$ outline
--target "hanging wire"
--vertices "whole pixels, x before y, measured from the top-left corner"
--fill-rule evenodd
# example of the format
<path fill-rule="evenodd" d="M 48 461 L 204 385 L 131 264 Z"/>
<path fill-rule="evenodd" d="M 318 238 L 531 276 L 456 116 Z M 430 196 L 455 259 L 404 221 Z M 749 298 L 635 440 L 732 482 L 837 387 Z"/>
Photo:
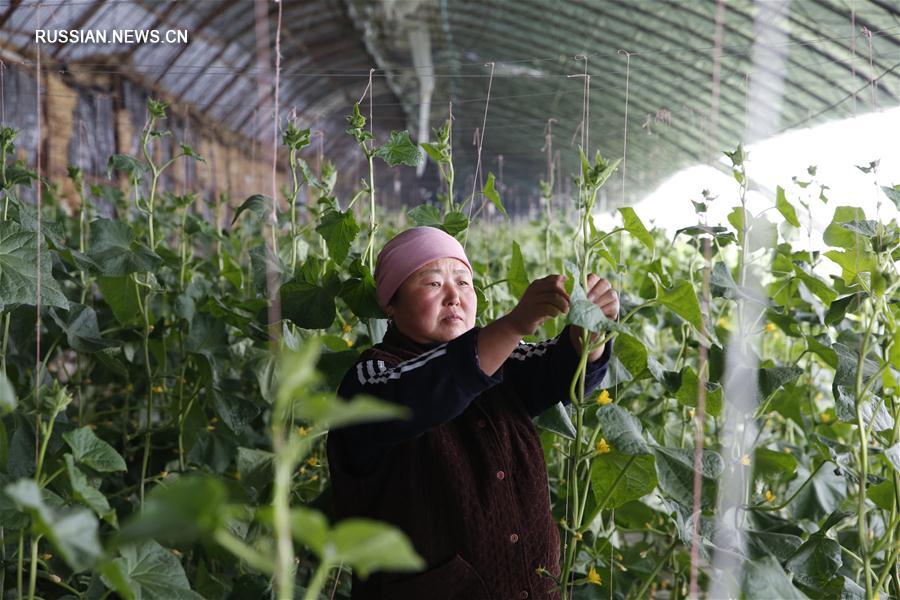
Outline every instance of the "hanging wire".
<path fill-rule="evenodd" d="M 40 89 L 41 85 L 41 52 L 38 46 L 36 65 L 36 85 L 37 117 L 36 128 L 37 132 L 36 149 L 36 216 L 37 220 L 36 241 L 36 286 L 35 367 L 34 371 L 35 383 L 35 403 L 38 413 L 38 417 L 35 421 L 35 464 L 38 465 L 40 441 L 40 417 L 41 401 L 40 397 L 42 373 L 41 366 L 41 296 L 42 276 L 41 251 L 43 246 L 42 241 L 42 198 L 41 189 L 42 167 L 42 110 Z M 40 3 L 38 3 L 36 13 L 37 22 L 40 22 Z"/>
<path fill-rule="evenodd" d="M 468 219 L 471 220 L 477 186 L 481 173 L 482 153 L 484 134 L 489 107 L 491 90 L 495 65 L 494 61 L 484 64 L 485 67 L 490 66 L 490 78 L 488 84 L 487 96 L 485 100 L 485 106 L 480 134 L 478 138 L 477 160 L 473 180 L 473 188 L 469 206 Z M 465 248 L 467 244 L 469 228 L 467 226 L 464 238 L 463 247 Z"/>

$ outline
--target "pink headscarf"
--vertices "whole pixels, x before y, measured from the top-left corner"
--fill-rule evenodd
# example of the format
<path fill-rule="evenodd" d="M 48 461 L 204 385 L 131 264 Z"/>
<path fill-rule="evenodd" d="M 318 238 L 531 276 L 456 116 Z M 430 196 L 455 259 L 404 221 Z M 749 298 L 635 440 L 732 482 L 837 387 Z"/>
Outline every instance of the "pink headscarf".
<path fill-rule="evenodd" d="M 379 254 L 374 275 L 376 284 L 376 293 L 379 304 L 384 309 L 407 277 L 426 264 L 439 258 L 456 258 L 467 266 L 471 273 L 472 269 L 462 246 L 454 237 L 439 229 L 432 227 L 423 226 L 409 229 L 397 235 L 386 244 Z"/>

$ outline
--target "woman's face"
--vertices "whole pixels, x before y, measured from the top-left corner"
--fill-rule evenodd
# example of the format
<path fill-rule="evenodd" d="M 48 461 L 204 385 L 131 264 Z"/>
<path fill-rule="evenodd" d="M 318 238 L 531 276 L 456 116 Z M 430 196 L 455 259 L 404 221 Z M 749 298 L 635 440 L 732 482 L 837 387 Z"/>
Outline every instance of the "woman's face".
<path fill-rule="evenodd" d="M 386 311 L 393 320 L 399 331 L 418 343 L 448 342 L 474 327 L 477 302 L 470 271 L 464 263 L 454 258 L 441 258 L 428 263 L 409 276 L 398 289 Z"/>

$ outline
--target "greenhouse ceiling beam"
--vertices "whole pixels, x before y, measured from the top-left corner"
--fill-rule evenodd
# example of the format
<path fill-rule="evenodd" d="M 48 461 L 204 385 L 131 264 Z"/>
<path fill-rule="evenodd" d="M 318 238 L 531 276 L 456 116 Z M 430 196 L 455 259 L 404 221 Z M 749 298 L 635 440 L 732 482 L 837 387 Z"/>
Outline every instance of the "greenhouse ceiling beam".
<path fill-rule="evenodd" d="M 158 16 L 152 7 L 145 7 L 143 1 L 138 4 L 156 16 L 155 20 L 149 29 L 154 30 L 158 29 L 163 23 L 167 22 L 168 17 L 171 15 L 178 6 L 178 2 L 170 2 L 168 6 Z M 122 63 L 128 63 L 141 45 L 134 44 L 129 50 L 122 55 Z"/>
<path fill-rule="evenodd" d="M 209 10 L 200 22 L 196 26 L 192 36 L 190 36 L 187 43 L 182 45 L 172 58 L 168 62 L 153 82 L 153 86 L 158 86 L 160 82 L 167 73 L 172 68 L 191 46 L 196 36 L 206 28 L 219 14 L 217 10 Z M 226 10 L 238 0 L 228 0 L 224 10 Z M 208 62 L 205 66 L 209 66 Z"/>
<path fill-rule="evenodd" d="M 97 13 L 103 5 L 102 2 L 95 2 L 82 10 L 78 17 L 71 26 L 66 26 L 67 29 L 81 30 Z M 53 59 L 59 60 L 64 49 L 71 52 L 75 45 L 57 44 L 51 55 Z"/>
<path fill-rule="evenodd" d="M 853 67 L 842 59 L 819 47 L 815 44 L 804 44 L 802 45 L 810 53 L 818 55 L 826 60 L 828 64 L 839 65 L 842 69 L 842 75 L 853 75 Z M 796 66 L 818 79 L 824 79 L 845 93 L 853 93 L 851 87 L 840 84 L 836 78 L 824 78 L 821 72 L 807 65 L 797 63 Z M 814 34 L 818 33 L 814 27 L 815 23 L 809 24 L 799 19 L 794 15 L 789 13 L 785 16 L 790 22 Z M 691 5 L 679 4 L 674 4 L 672 0 L 663 0 L 668 5 L 696 16 L 701 16 Z M 736 28 L 728 29 L 730 35 L 736 35 L 752 45 L 754 37 Z M 868 83 L 869 79 L 858 69 L 855 77 L 864 83 Z M 736 14 L 743 16 L 752 23 L 753 19 L 745 13 L 736 10 Z M 793 42 L 806 42 L 790 35 L 789 39 Z M 788 61 L 789 66 L 792 61 Z"/>
<path fill-rule="evenodd" d="M 524 52 L 535 47 L 546 48 L 548 52 L 558 52 L 559 45 L 552 44 L 545 46 L 535 40 L 546 37 L 545 30 L 533 28 L 530 24 L 538 18 L 539 11 L 536 7 L 534 12 L 524 13 L 524 18 L 516 21 L 510 21 L 500 17 L 495 20 L 503 21 L 509 24 L 511 29 L 527 35 L 518 37 L 526 37 L 528 42 L 517 46 Z M 671 83 L 671 81 L 684 81 L 684 72 L 677 71 L 665 64 L 655 64 L 656 68 L 666 73 L 669 77 L 658 79 L 677 92 L 681 98 L 690 98 L 696 96 L 696 92 L 681 85 Z M 720 96 L 723 105 L 730 105 L 735 112 L 744 113 L 745 103 L 745 98 L 731 93 L 727 93 Z M 531 3 L 525 1 L 516 3 L 516 9 L 508 6 L 508 12 L 522 15 L 522 12 L 515 12 L 520 8 L 524 7 L 531 8 L 535 6 Z M 651 79 L 649 83 L 641 83 L 646 87 L 653 89 L 663 97 L 662 91 L 657 87 L 655 79 Z M 828 103 L 825 99 L 809 90 L 802 89 L 819 103 Z M 806 105 L 799 103 L 788 96 L 787 103 L 792 104 L 798 109 L 803 109 Z M 706 79 L 709 74 L 699 69 L 689 69 Z M 559 44 L 565 45 L 566 39 L 553 36 L 549 40 L 554 41 L 558 40 Z M 601 30 L 614 36 L 617 31 L 604 28 Z M 508 37 L 506 41 L 507 47 L 509 41 L 515 34 L 507 30 Z M 708 80 L 701 83 L 704 87 L 711 84 Z M 478 19 L 477 15 L 473 15 L 472 19 Z M 598 74 L 591 74 L 593 79 Z"/>
<path fill-rule="evenodd" d="M 9 7 L 0 18 L 0 28 L 2 28 L 15 11 L 20 4 L 21 4 L 22 0 L 12 0 L 12 1 Z"/>
<path fill-rule="evenodd" d="M 751 74 L 756 75 L 757 71 L 768 74 L 777 78 L 782 74 L 772 71 L 767 64 L 753 64 L 751 56 L 754 41 L 752 37 L 744 35 L 740 31 L 733 28 L 727 28 L 726 33 L 741 35 L 750 45 L 746 54 L 736 56 L 736 69 L 744 68 L 744 74 Z M 680 42 L 673 36 L 659 32 L 682 29 L 677 23 L 656 13 L 644 10 L 638 5 L 629 5 L 629 10 L 643 15 L 646 19 L 658 21 L 661 25 L 661 30 L 644 30 L 644 32 L 661 38 L 677 47 Z M 829 101 L 805 88 L 797 85 L 792 85 L 796 90 L 809 96 L 815 101 L 828 105 Z M 691 33 L 712 47 L 716 46 L 714 37 L 705 38 L 702 30 Z M 788 66 L 792 65 L 808 72 L 810 68 L 787 55 L 786 60 Z M 785 92 L 781 95 L 785 101 L 805 108 L 805 105 L 793 100 L 793 95 Z M 600 15 L 607 16 L 624 24 L 626 21 L 603 11 L 597 10 Z M 702 20 L 704 15 L 686 7 L 685 11 Z M 767 78 L 761 77 L 756 82 L 768 87 Z M 744 98 L 738 98 L 735 103 L 741 106 L 744 102 Z M 728 89 L 720 85 L 720 93 L 728 93 Z M 736 14 L 745 15 L 741 10 L 731 9 Z M 697 55 L 703 57 L 702 52 L 696 52 Z M 786 84 L 790 85 L 790 80 L 785 79 Z"/>
<path fill-rule="evenodd" d="M 629 104 L 634 97 L 636 102 L 640 102 L 644 95 L 643 89 L 648 89 L 661 98 L 668 98 L 673 92 L 682 98 L 690 98 L 692 93 L 690 86 L 684 86 L 684 75 L 666 67 L 663 69 L 674 77 L 667 79 L 650 79 L 635 87 L 629 95 Z M 525 30 L 526 26 L 519 27 L 526 41 L 514 43 L 516 52 L 536 49 L 549 52 L 558 51 L 560 46 L 553 43 L 557 38 L 551 38 L 548 42 L 549 46 L 537 41 L 541 36 L 541 32 L 533 29 Z M 613 89 L 624 84 L 623 79 L 615 80 L 609 78 L 618 74 L 607 70 L 591 74 L 592 83 L 600 82 L 607 83 Z M 744 100 L 737 101 L 729 97 L 728 102 L 735 108 L 740 109 L 740 114 L 744 112 Z M 582 102 L 580 98 L 572 101 L 575 114 L 580 112 Z M 659 102 L 654 103 L 649 98 L 644 106 L 653 108 L 653 114 L 659 107 Z M 624 110 L 619 108 L 618 102 L 612 109 L 624 116 Z M 505 43 L 508 48 L 513 37 L 511 33 Z M 693 70 L 705 79 L 706 74 L 698 70 Z M 688 84 L 697 85 L 698 82 L 688 80 Z M 522 21 L 530 21 L 532 17 L 528 16 Z M 564 43 L 564 39 L 557 39 L 560 45 Z M 740 137 L 739 131 L 733 130 L 734 134 Z M 520 2 L 519 6 L 529 4 L 526 2 Z M 660 85 L 665 85 L 668 89 L 661 88 Z M 473 14 L 472 19 L 479 18 Z M 457 16 L 451 18 L 456 20 Z"/>
<path fill-rule="evenodd" d="M 312 61 L 318 63 L 322 58 L 339 53 L 357 46 L 359 40 L 351 39 L 349 40 L 339 40 L 326 46 L 319 46 L 311 53 Z M 234 117 L 241 117 L 237 120 L 240 122 L 256 109 L 250 105 L 249 110 L 242 113 L 238 112 L 243 107 L 240 105 L 235 105 L 223 116 L 223 120 L 229 121 Z M 265 95 L 259 99 L 259 103 L 263 105 L 271 100 L 271 98 L 274 93 L 274 84 L 265 91 Z M 333 77 L 328 77 L 328 78 L 334 86 Z M 282 77 L 286 73 L 282 71 Z"/>

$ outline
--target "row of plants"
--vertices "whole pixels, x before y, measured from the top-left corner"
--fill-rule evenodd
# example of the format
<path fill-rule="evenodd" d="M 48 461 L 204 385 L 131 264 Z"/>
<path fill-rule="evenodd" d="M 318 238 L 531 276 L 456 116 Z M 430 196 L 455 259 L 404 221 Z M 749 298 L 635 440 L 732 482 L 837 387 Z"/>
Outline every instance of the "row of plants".
<path fill-rule="evenodd" d="M 573 198 L 553 197 L 553 182 L 542 182 L 545 216 L 537 221 L 486 225 L 476 219 L 488 202 L 507 215 L 491 174 L 477 194 L 457 196 L 449 121 L 435 131 L 434 142 L 417 147 L 404 131 L 379 144 L 357 105 L 347 126 L 369 168 L 360 190 L 348 200 L 333 194 L 338 174 L 327 161 L 316 171 L 302 158 L 311 132 L 286 123 L 281 141 L 288 177 L 279 199 L 254 194 L 230 212 L 228 198 L 217 198 L 210 219 L 196 209 L 198 194 L 172 194 L 160 186 L 164 172 L 180 161 L 204 161 L 191 147 L 170 140 L 164 104 L 150 100 L 138 156 L 111 156 L 108 182 L 87 183 L 78 168 L 69 169 L 80 210 L 66 215 L 55 182 L 38 182 L 44 198 L 42 213 L 19 197 L 37 178 L 27 164 L 12 159 L 16 131 L 2 129 L 0 266 L 0 597 L 152 598 L 349 597 L 349 572 L 425 567 L 401 531 L 367 520 L 328 522 L 329 488 L 323 443 L 329 427 L 401 415 L 395 407 L 367 397 L 341 402 L 333 393 L 346 368 L 385 331 L 371 276 L 378 247 L 409 223 L 440 227 L 464 241 L 474 268 L 481 325 L 510 310 L 531 279 L 553 272 L 567 273 L 572 301 L 569 314 L 545 323 L 535 338 L 552 337 L 568 322 L 584 327 L 584 354 L 571 384 L 571 407 L 554 409 L 537 419 L 548 465 L 551 498 L 563 541 L 561 575 L 549 564 L 538 571 L 556 579 L 564 598 L 644 598 L 662 590 L 675 599 L 722 582 L 744 598 L 900 598 L 900 415 L 898 411 L 898 228 L 847 206 L 836 206 L 823 253 L 801 248 L 808 233 L 797 216 L 830 201 L 813 168 L 771 200 L 779 225 L 749 211 L 745 201 L 751 175 L 741 146 L 728 154 L 741 194 L 725 225 L 705 223 L 711 196 L 695 199 L 698 223 L 669 238 L 644 224 L 632 208 L 619 208 L 622 226 L 598 232 L 592 218 L 595 198 L 619 163 L 583 153 Z M 375 201 L 374 170 L 417 165 L 424 153 L 435 163 L 443 181 L 438 203 L 397 215 L 384 212 Z M 616 280 L 623 314 L 613 323 L 585 298 L 585 277 L 592 271 Z M 612 337 L 617 351 L 602 389 L 584 397 L 586 355 Z M 748 382 L 758 388 L 752 407 L 737 410 L 725 393 Z M 721 481 L 737 482 L 739 501 L 721 510 Z M 731 353 L 753 355 L 760 368 L 742 371 L 728 365 Z M 713 570 L 717 555 L 742 567 L 732 572 Z M 840 267 L 840 276 L 823 277 L 818 267 L 825 260 Z M 879 188 L 883 199 L 900 205 L 898 188 Z M 161 143 L 175 149 L 165 163 L 154 162 Z M 864 167 L 875 184 L 878 163 Z"/>

